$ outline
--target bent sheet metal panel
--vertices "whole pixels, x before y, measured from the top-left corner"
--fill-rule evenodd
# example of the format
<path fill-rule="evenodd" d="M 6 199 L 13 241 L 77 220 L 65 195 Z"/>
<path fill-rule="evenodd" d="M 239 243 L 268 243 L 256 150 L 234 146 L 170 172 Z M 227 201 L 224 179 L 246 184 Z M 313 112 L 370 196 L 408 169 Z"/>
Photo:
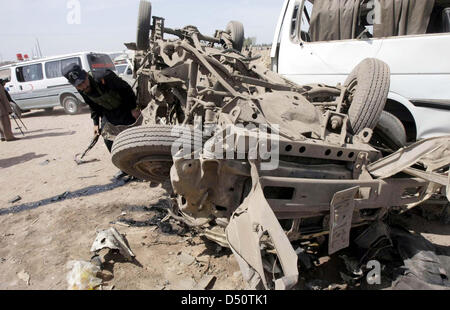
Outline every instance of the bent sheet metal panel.
<path fill-rule="evenodd" d="M 260 280 L 266 289 L 269 289 L 268 281 L 265 276 L 262 261 L 260 245 L 261 238 L 266 232 L 271 237 L 283 270 L 284 277 L 275 281 L 275 289 L 290 289 L 298 282 L 297 256 L 289 240 L 264 196 L 256 166 L 254 162 L 251 161 L 253 186 L 252 191 L 242 204 L 233 215 L 226 230 L 227 239 L 241 266 L 242 271 L 247 280 L 251 280 L 252 274 L 252 269 L 258 273 Z"/>
<path fill-rule="evenodd" d="M 420 161 L 425 160 L 425 162 L 433 171 L 435 167 L 444 167 L 449 165 L 450 161 L 450 156 L 445 156 L 446 150 L 450 150 L 450 136 L 443 137 L 433 138 L 423 140 L 402 149 L 393 154 L 382 159 L 368 166 L 369 173 L 376 177 L 387 178 L 396 174 Z M 440 154 L 432 154 L 436 152 Z"/>
<path fill-rule="evenodd" d="M 342 191 L 336 193 L 333 198 L 331 204 L 330 228 L 329 249 L 329 255 L 333 254 L 340 250 L 348 247 L 350 243 L 350 232 L 352 225 L 353 214 L 355 207 L 355 198 L 361 187 L 357 186 L 352 188 Z"/>

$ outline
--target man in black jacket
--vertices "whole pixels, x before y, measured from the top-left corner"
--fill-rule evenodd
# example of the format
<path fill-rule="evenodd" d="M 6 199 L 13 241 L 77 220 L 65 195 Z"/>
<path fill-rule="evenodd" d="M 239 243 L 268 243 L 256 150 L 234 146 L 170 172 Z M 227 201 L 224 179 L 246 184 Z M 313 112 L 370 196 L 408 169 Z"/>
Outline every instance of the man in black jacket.
<path fill-rule="evenodd" d="M 63 74 L 73 86 L 75 86 L 84 100 L 89 105 L 91 112 L 91 117 L 94 123 L 94 135 L 100 134 L 100 117 L 103 130 L 108 123 L 114 126 L 121 125 L 130 125 L 134 124 L 141 114 L 136 104 L 136 96 L 131 86 L 110 70 L 105 70 L 100 75 L 97 71 L 95 78 L 94 74 L 85 72 L 78 64 L 72 64 L 63 69 Z M 110 152 L 114 142 L 103 135 L 107 147 Z"/>

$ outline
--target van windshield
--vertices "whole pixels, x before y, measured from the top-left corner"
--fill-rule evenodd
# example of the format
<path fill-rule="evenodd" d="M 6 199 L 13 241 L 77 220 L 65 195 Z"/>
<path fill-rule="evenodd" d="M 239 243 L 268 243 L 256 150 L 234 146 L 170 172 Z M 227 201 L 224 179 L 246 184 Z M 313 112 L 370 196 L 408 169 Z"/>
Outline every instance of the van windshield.
<path fill-rule="evenodd" d="M 116 65 L 117 72 L 120 74 L 124 74 L 127 67 L 127 65 Z"/>

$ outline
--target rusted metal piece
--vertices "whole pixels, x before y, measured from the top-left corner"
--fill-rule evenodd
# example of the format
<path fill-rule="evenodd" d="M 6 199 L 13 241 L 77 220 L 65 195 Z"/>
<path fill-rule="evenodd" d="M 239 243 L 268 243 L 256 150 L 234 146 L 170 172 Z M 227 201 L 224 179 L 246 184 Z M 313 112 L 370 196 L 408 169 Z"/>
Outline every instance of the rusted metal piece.
<path fill-rule="evenodd" d="M 331 202 L 330 221 L 329 255 L 336 253 L 336 252 L 349 246 L 350 240 L 350 232 L 352 225 L 352 218 L 355 206 L 355 198 L 360 188 L 358 187 L 354 187 L 352 188 L 338 192 L 334 195 Z"/>
<path fill-rule="evenodd" d="M 90 252 L 96 253 L 105 248 L 113 250 L 118 250 L 123 257 L 132 262 L 135 255 L 126 243 L 122 235 L 113 227 L 109 228 L 111 229 L 100 231 L 97 236 L 93 243 Z"/>

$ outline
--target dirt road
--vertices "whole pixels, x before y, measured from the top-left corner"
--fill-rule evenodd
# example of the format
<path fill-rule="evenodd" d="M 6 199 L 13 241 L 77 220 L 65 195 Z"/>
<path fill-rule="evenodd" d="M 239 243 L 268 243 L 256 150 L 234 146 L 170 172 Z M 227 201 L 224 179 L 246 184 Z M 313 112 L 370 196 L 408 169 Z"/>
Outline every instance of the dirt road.
<path fill-rule="evenodd" d="M 184 233 L 173 222 L 167 221 L 165 225 L 154 226 L 154 219 L 161 215 L 150 207 L 163 204 L 168 194 L 162 187 L 152 188 L 145 182 L 128 182 L 111 180 L 118 170 L 112 164 L 106 148 L 101 140 L 85 159 L 91 162 L 78 166 L 74 161 L 74 156 L 89 145 L 92 134 L 92 123 L 88 113 L 72 116 L 65 115 L 61 108 L 49 113 L 38 111 L 24 115 L 23 119 L 29 130 L 20 141 L 0 144 L 0 289 L 66 289 L 66 263 L 71 260 L 89 261 L 92 255 L 89 251 L 98 230 L 114 227 L 125 234 L 131 248 L 136 255 L 137 261 L 132 263 L 114 259 L 108 264 L 105 285 L 114 285 L 115 289 L 186 289 L 199 288 L 200 284 L 211 276 L 217 277 L 210 286 L 214 289 L 243 289 L 244 285 L 238 266 L 231 252 L 190 233 Z M 406 226 L 420 233 L 435 244 L 450 247 L 450 226 L 436 221 L 429 222 L 414 213 L 404 218 Z M 313 277 L 335 281 L 340 277 L 337 269 L 332 275 L 322 271 Z M 139 227 L 127 227 L 117 224 L 117 220 L 124 220 Z M 10 203 L 18 195 L 22 200 Z M 15 130 L 16 137 L 21 135 Z M 27 274 L 30 278 L 27 284 Z"/>

